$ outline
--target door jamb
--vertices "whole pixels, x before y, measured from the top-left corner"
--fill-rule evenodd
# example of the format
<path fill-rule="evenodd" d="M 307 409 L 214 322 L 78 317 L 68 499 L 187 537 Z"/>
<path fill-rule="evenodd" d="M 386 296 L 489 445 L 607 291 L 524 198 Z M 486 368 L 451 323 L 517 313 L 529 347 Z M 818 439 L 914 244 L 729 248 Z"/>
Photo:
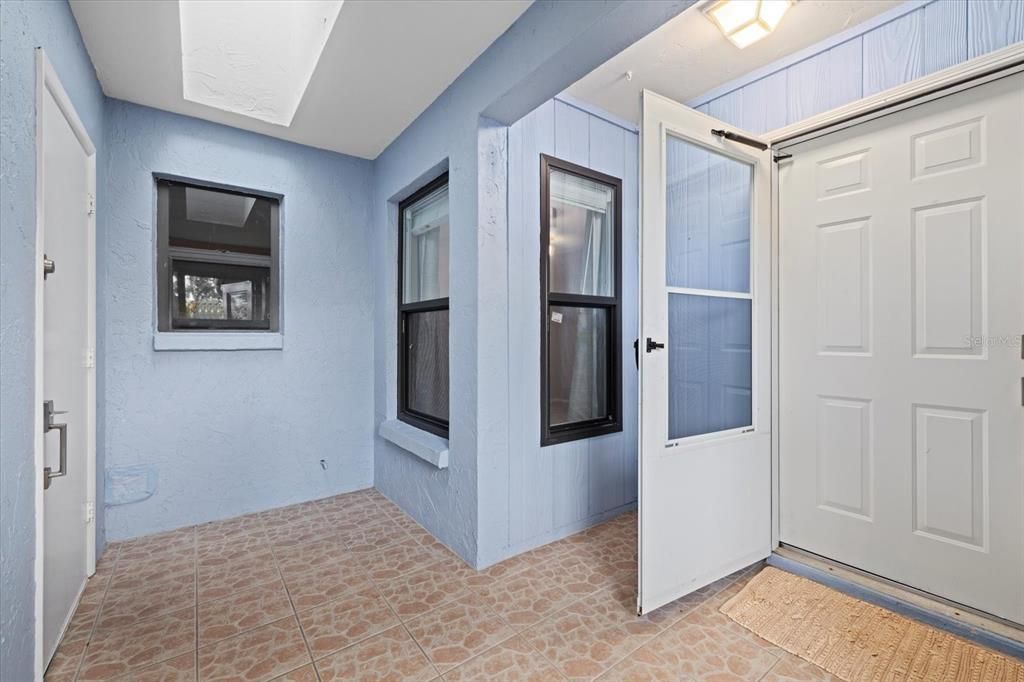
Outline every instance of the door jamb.
<path fill-rule="evenodd" d="M 42 421 L 44 338 L 43 302 L 43 259 L 44 211 L 43 194 L 44 168 L 44 148 L 43 103 L 46 92 L 52 96 L 88 157 L 86 176 L 88 191 L 93 205 L 87 210 L 87 252 L 86 257 L 87 297 L 87 346 L 84 359 L 86 367 L 86 504 L 92 507 L 92 519 L 83 526 L 86 537 L 86 575 L 94 574 L 96 559 L 96 344 L 96 208 L 96 148 L 42 47 L 36 49 L 35 137 L 36 153 L 35 200 L 34 327 L 33 448 L 35 472 L 35 541 L 34 564 L 35 589 L 34 612 L 34 641 L 35 678 L 41 681 L 45 668 L 43 645 L 43 596 L 45 535 L 43 469 L 45 465 Z"/>
<path fill-rule="evenodd" d="M 769 141 L 771 150 L 781 149 L 889 114 L 1024 70 L 1024 43 L 1018 43 L 842 106 L 768 132 L 761 137 Z M 781 233 L 779 166 L 776 162 L 771 170 L 771 237 L 772 241 L 771 268 L 771 404 L 772 460 L 771 523 L 773 552 L 779 548 L 781 531 L 780 426 L 780 359 L 781 263 L 780 241 Z"/>

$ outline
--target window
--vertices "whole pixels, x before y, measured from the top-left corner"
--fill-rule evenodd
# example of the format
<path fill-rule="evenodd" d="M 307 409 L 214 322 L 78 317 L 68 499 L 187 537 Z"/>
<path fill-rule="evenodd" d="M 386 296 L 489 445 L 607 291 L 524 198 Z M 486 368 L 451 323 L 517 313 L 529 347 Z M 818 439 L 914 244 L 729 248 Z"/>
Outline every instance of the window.
<path fill-rule="evenodd" d="M 621 180 L 543 154 L 541 158 L 541 374 L 541 445 L 547 445 L 621 431 Z"/>
<path fill-rule="evenodd" d="M 158 180 L 158 327 L 160 331 L 217 330 L 278 331 L 278 200 L 274 198 L 165 180 Z"/>
<path fill-rule="evenodd" d="M 449 232 L 448 175 L 444 174 L 399 204 L 398 300 L 398 418 L 403 421 L 443 437 L 448 437 L 449 413 Z"/>

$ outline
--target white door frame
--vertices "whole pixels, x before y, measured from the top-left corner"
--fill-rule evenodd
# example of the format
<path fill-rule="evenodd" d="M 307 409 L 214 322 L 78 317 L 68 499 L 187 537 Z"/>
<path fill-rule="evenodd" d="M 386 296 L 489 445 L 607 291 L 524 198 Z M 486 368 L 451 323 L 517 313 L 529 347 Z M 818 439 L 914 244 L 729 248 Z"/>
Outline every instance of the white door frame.
<path fill-rule="evenodd" d="M 1024 43 L 1018 43 L 846 105 L 771 131 L 761 137 L 768 140 L 773 151 L 790 146 L 936 99 L 1024 70 Z M 779 548 L 780 516 L 779 501 L 781 496 L 779 470 L 780 454 L 780 375 L 779 370 L 780 342 L 779 315 L 782 303 L 779 277 L 781 264 L 779 247 L 780 233 L 778 164 L 772 164 L 772 223 L 771 228 L 772 250 L 771 372 L 772 394 L 771 400 L 772 466 L 772 550 Z"/>
<path fill-rule="evenodd" d="M 43 49 L 36 48 L 36 167 L 35 198 L 36 207 L 35 262 L 34 388 L 33 393 L 34 408 L 35 520 L 35 545 L 34 568 L 36 586 L 35 593 L 35 674 L 37 681 L 42 679 L 45 667 L 43 645 L 44 550 L 45 542 L 43 470 L 45 465 L 42 402 L 44 398 L 43 370 L 44 352 L 44 281 L 42 264 L 44 256 L 44 207 L 43 194 L 44 172 L 44 139 L 43 112 L 44 96 L 50 93 L 88 157 L 87 184 L 93 207 L 82 206 L 87 215 L 87 306 L 86 397 L 86 503 L 93 511 L 91 518 L 83 527 L 86 537 L 86 574 L 91 576 L 95 572 L 96 552 L 95 536 L 96 520 L 96 402 L 95 381 L 96 289 L 95 208 L 96 186 L 96 149 Z"/>

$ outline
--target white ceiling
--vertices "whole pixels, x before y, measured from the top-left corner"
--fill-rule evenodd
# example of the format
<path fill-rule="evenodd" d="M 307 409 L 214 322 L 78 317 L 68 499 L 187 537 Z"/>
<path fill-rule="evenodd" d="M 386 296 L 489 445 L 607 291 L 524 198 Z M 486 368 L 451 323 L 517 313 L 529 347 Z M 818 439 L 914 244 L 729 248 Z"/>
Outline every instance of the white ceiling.
<path fill-rule="evenodd" d="M 372 159 L 399 135 L 441 92 L 523 13 L 533 0 L 345 0 L 291 125 L 285 127 L 187 100 L 183 97 L 182 57 L 178 0 L 69 0 L 104 92 L 111 97 L 204 119 L 316 147 Z M 285 31 L 280 39 L 290 40 Z"/>
<path fill-rule="evenodd" d="M 703 13 L 699 2 L 596 69 L 568 89 L 569 94 L 628 121 L 639 123 L 641 91 L 646 88 L 681 102 L 686 102 L 730 81 L 825 39 L 900 4 L 904 0 L 800 0 L 788 12 L 775 32 L 758 42 L 742 50 L 735 47 Z M 632 71 L 632 80 L 627 80 L 626 71 Z"/>

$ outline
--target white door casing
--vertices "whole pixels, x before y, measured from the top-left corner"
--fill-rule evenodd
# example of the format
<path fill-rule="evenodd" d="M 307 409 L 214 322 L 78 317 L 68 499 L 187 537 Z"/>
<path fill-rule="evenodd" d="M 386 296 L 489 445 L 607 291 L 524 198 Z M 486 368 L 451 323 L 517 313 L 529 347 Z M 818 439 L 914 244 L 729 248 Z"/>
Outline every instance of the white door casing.
<path fill-rule="evenodd" d="M 780 165 L 780 537 L 783 542 L 1019 623 L 1024 621 L 1024 417 L 1020 336 L 1024 329 L 1024 79 L 1019 73 L 786 148 L 794 157 Z"/>
<path fill-rule="evenodd" d="M 94 571 L 95 557 L 95 149 L 44 53 L 37 50 L 37 226 L 36 315 L 36 459 L 37 475 L 36 614 L 38 675 L 42 675 L 76 607 L 87 576 Z M 51 422 L 66 424 L 67 467 L 64 475 L 51 478 L 45 490 L 44 467 L 56 474 L 60 468 L 60 434 L 58 428 L 44 432 L 43 402 L 50 399 L 57 413 Z M 44 257 L 55 264 L 52 273 L 44 274 Z"/>
<path fill-rule="evenodd" d="M 638 611 L 647 613 L 771 553 L 770 351 L 770 153 L 711 134 L 712 129 L 737 129 L 677 103 L 645 90 L 641 136 L 641 383 L 639 592 Z M 647 338 L 666 347 L 647 352 Z"/>

